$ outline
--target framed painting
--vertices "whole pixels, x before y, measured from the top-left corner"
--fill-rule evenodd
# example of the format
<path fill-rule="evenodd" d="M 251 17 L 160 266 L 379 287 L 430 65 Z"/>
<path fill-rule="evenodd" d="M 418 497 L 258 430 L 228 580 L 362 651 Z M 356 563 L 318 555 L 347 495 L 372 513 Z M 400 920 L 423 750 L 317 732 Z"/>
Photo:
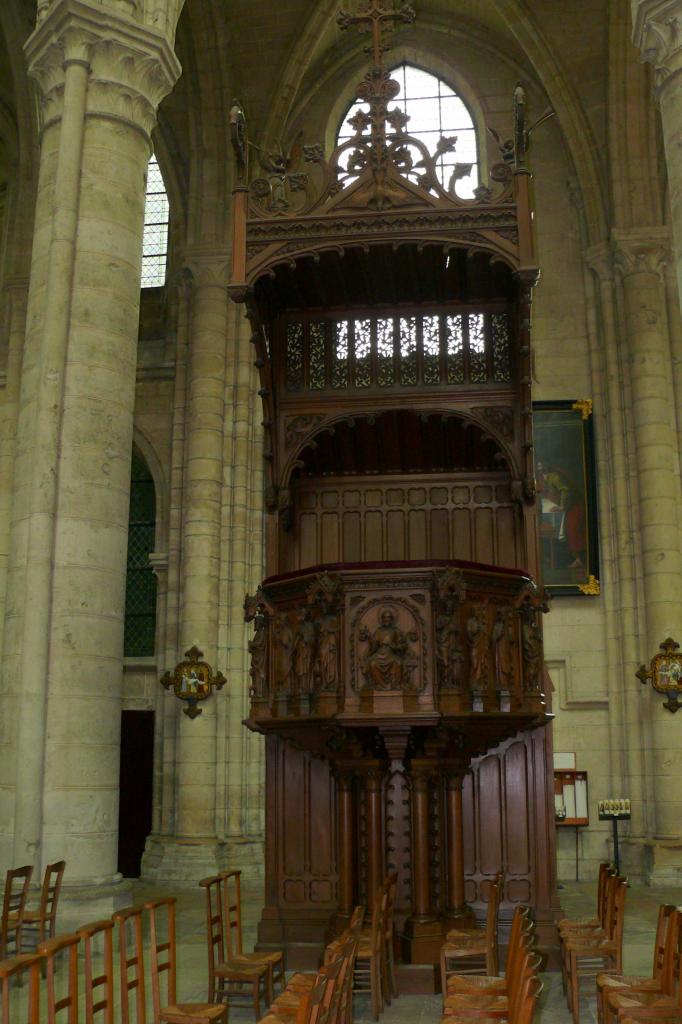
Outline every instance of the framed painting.
<path fill-rule="evenodd" d="M 592 408 L 592 400 L 533 402 L 534 447 L 542 582 L 552 595 L 596 595 L 600 594 L 599 575 L 598 528 Z"/>

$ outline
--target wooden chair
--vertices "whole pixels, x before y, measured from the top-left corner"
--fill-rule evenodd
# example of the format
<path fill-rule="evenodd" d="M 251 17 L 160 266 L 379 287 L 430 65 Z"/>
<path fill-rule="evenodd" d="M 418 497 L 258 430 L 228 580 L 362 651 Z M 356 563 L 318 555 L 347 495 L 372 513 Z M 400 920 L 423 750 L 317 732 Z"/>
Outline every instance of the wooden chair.
<path fill-rule="evenodd" d="M 446 996 L 444 1003 L 444 1022 L 453 1016 L 470 1015 L 485 1016 L 493 1018 L 510 1015 L 513 1007 L 517 1004 L 519 991 L 529 977 L 536 975 L 541 958 L 529 949 L 525 949 L 520 956 L 516 958 L 513 969 L 507 975 L 507 989 L 501 992 L 489 991 L 476 991 L 462 992 Z"/>
<path fill-rule="evenodd" d="M 66 1015 L 59 1020 L 66 1020 L 67 1024 L 77 1024 L 78 1018 L 78 954 L 80 939 L 79 935 L 75 933 L 54 938 L 39 944 L 36 952 L 45 958 L 47 983 L 47 1013 L 46 1024 L 57 1024 L 59 1014 L 66 1010 Z M 57 998 L 57 956 L 67 950 L 68 960 L 66 993 L 62 998 Z"/>
<path fill-rule="evenodd" d="M 6 958 L 9 954 L 9 944 L 13 940 L 15 954 L 20 954 L 21 950 L 22 937 L 25 909 L 30 883 L 33 872 L 33 867 L 28 865 L 15 869 L 9 869 L 6 874 L 3 902 L 2 917 L 0 921 L 0 959 Z M 19 982 L 22 977 L 21 973 L 17 977 Z"/>
<path fill-rule="evenodd" d="M 40 969 L 42 957 L 37 954 L 25 954 L 0 961 L 0 982 L 1 1024 L 12 1024 L 10 987 L 13 980 L 23 984 L 23 975 L 28 974 L 29 980 L 26 1011 L 26 1024 L 41 1024 L 40 1017 Z"/>
<path fill-rule="evenodd" d="M 633 989 L 608 992 L 604 1001 L 605 1021 L 619 1021 L 625 1016 L 634 1017 L 641 1021 L 646 1021 L 669 1018 L 677 1019 L 682 1016 L 682 929 L 680 925 L 681 912 L 677 908 L 672 918 L 671 954 L 667 959 L 661 980 L 661 991 L 637 991 Z"/>
<path fill-rule="evenodd" d="M 266 963 L 232 962 L 226 959 L 226 951 L 224 917 L 224 876 L 216 875 L 200 881 L 199 885 L 205 890 L 209 988 L 208 989 L 208 1002 L 213 1004 L 224 1002 L 242 1006 L 251 1004 L 257 1021 L 260 1017 L 260 1004 L 261 990 L 267 995 L 272 986 L 272 975 L 270 966 Z M 251 989 L 251 1003 L 237 1002 L 230 997 L 241 994 L 245 988 Z"/>
<path fill-rule="evenodd" d="M 441 949 L 440 963 L 441 967 L 441 981 L 443 994 L 448 992 L 448 980 L 451 975 L 469 973 L 495 976 L 499 974 L 498 957 L 498 917 L 500 897 L 500 885 L 497 880 L 490 884 L 485 928 L 468 931 L 454 929 L 447 933 L 446 940 Z M 465 965 L 456 970 L 454 966 L 458 963 Z"/>
<path fill-rule="evenodd" d="M 143 908 L 141 904 L 116 911 L 112 916 L 112 920 L 117 927 L 119 939 L 120 1003 L 121 1024 L 131 1024 L 130 1003 L 130 993 L 135 992 L 135 1011 L 134 1024 L 146 1024 L 146 1004 L 143 947 Z M 131 951 L 128 936 L 131 929 L 133 935 Z"/>
<path fill-rule="evenodd" d="M 384 925 L 384 934 L 382 950 L 382 968 L 383 996 L 385 1004 L 390 1005 L 393 998 L 399 995 L 395 973 L 394 948 L 394 911 L 398 877 L 397 871 L 387 876 L 384 883 L 384 887 L 387 893 L 387 901 Z"/>
<path fill-rule="evenodd" d="M 175 897 L 169 898 L 146 902 L 144 906 L 149 913 L 150 931 L 151 984 L 155 1024 L 210 1024 L 217 1021 L 227 1024 L 228 1008 L 227 1004 L 197 1003 L 176 1003 L 176 976 L 177 970 L 176 947 Z M 162 1007 L 160 993 L 160 975 L 167 973 L 167 1005 Z M 161 920 L 164 915 L 166 919 L 166 939 L 161 936 Z"/>
<path fill-rule="evenodd" d="M 673 950 L 680 932 L 680 923 L 682 916 L 673 905 L 662 904 L 659 909 L 654 946 L 652 973 L 650 977 L 618 974 L 600 973 L 596 977 L 598 1017 L 599 1024 L 603 1024 L 607 1017 L 607 999 L 613 993 L 621 993 L 626 991 L 671 993 L 673 981 Z"/>
<path fill-rule="evenodd" d="M 536 974 L 531 974 L 519 985 L 513 1001 L 506 1012 L 491 1015 L 485 1010 L 471 1010 L 467 1013 L 443 1016 L 441 1024 L 499 1024 L 532 1024 L 534 1017 L 538 998 L 542 990 L 542 985 Z"/>
<path fill-rule="evenodd" d="M 609 862 L 602 862 L 599 866 L 597 889 L 596 916 L 580 918 L 563 918 L 558 923 L 560 940 L 567 933 L 576 929 L 581 930 L 587 928 L 604 928 L 605 924 L 607 890 L 606 885 L 608 878 L 616 874 Z"/>
<path fill-rule="evenodd" d="M 280 991 L 285 989 L 284 953 L 280 951 L 274 951 L 267 953 L 255 952 L 247 953 L 243 952 L 241 904 L 241 870 L 234 870 L 221 873 L 224 889 L 225 934 L 226 962 L 253 966 L 265 966 L 268 973 L 266 983 L 268 1001 L 272 1003 L 274 997 L 275 983 L 279 983 Z"/>
<path fill-rule="evenodd" d="M 81 927 L 76 931 L 83 944 L 84 956 L 85 1018 L 85 1024 L 95 1024 L 96 1015 L 102 1013 L 99 1024 L 114 1024 L 114 984 L 113 961 L 113 920 L 105 919 Z M 96 960 L 95 947 L 102 938 L 102 968 L 100 974 L 95 974 L 95 964 Z"/>
<path fill-rule="evenodd" d="M 528 907 L 518 905 L 515 909 L 510 930 L 504 976 L 463 974 L 452 974 L 447 979 L 447 993 L 442 993 L 444 997 L 461 993 L 472 993 L 483 992 L 508 994 L 509 980 L 513 976 L 518 959 L 532 943 L 533 935 L 533 925 Z"/>
<path fill-rule="evenodd" d="M 569 1008 L 575 1024 L 579 1024 L 579 991 L 581 978 L 594 977 L 602 971 L 622 973 L 622 946 L 625 898 L 627 891 L 627 881 L 619 876 L 611 876 L 607 882 L 607 927 L 605 933 L 600 929 L 594 929 L 593 935 L 588 930 L 576 932 L 574 937 L 566 938 L 563 944 L 562 966 Z"/>
<path fill-rule="evenodd" d="M 388 902 L 388 888 L 382 885 L 375 896 L 370 933 L 361 934 L 356 956 L 353 987 L 355 992 L 369 992 L 373 1017 L 377 1021 L 384 1007 L 383 994 L 386 984 L 382 977 L 385 952 L 386 917 Z"/>
<path fill-rule="evenodd" d="M 55 936 L 57 911 L 65 865 L 65 861 L 61 861 L 47 865 L 44 875 L 39 905 L 34 909 L 28 908 L 23 911 L 23 933 L 35 933 L 35 946 Z"/>

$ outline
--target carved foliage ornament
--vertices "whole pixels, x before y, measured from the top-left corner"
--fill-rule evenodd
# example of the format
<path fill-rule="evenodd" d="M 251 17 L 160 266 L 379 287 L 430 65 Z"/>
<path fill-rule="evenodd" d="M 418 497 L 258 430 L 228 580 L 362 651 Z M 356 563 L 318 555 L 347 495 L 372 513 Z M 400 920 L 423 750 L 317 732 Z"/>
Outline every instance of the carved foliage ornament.
<path fill-rule="evenodd" d="M 173 671 L 167 671 L 160 681 L 166 690 L 172 689 L 176 696 L 186 704 L 182 711 L 192 720 L 203 712 L 198 703 L 209 698 L 214 688 L 221 690 L 227 680 L 220 671 L 215 671 L 203 658 L 203 652 L 195 645 L 185 652 L 185 660 L 178 663 Z"/>
<path fill-rule="evenodd" d="M 669 636 L 660 646 L 661 653 L 655 655 L 652 659 L 648 670 L 645 665 L 641 665 L 636 675 L 644 685 L 650 682 L 653 688 L 658 692 L 666 695 L 667 699 L 662 705 L 673 714 L 682 706 L 682 653 L 680 653 L 680 645 Z"/>

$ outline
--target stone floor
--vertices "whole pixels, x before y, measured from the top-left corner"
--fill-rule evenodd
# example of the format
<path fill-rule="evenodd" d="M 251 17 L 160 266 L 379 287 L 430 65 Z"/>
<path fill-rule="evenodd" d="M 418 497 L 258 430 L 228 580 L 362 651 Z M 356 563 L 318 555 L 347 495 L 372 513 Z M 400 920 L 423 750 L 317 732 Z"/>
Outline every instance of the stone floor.
<path fill-rule="evenodd" d="M 177 890 L 178 948 L 178 997 L 184 1001 L 205 999 L 207 974 L 203 891 L 198 888 Z M 658 906 L 661 902 L 682 903 L 682 891 L 678 889 L 653 889 L 634 885 L 627 894 L 624 954 L 626 972 L 650 973 L 653 941 Z M 435 996 L 401 996 L 383 1015 L 381 1024 L 426 1024 L 440 1019 L 440 998 Z M 545 985 L 536 1019 L 539 1024 L 571 1024 L 558 974 L 549 973 L 544 976 Z M 565 883 L 560 893 L 563 909 L 570 917 L 591 914 L 593 910 L 596 883 Z M 243 887 L 245 907 L 245 948 L 252 948 L 260 905 L 261 887 L 250 884 Z M 12 1024 L 22 1024 L 26 1018 L 22 1005 L 25 999 L 25 989 L 13 994 Z M 595 1024 L 594 1000 L 586 995 L 581 1004 L 581 1024 Z M 134 902 L 167 892 L 133 882 Z M 358 997 L 355 1008 L 355 1022 L 370 1022 L 371 1016 L 367 999 Z M 230 1024 L 251 1024 L 253 1016 L 249 1010 L 232 1008 L 230 1012 Z M 153 1021 L 150 998 L 147 1024 Z M 133 1024 L 146 1024 L 135 1020 Z M 46 1019 L 43 1011 L 41 1021 Z"/>

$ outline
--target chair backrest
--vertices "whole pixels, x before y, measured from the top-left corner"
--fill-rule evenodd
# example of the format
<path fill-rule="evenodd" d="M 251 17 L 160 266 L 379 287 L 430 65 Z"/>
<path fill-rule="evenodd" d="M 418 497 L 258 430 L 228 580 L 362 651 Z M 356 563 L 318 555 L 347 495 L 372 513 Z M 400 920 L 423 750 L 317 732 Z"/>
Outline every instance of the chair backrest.
<path fill-rule="evenodd" d="M 216 967 L 225 960 L 225 939 L 223 921 L 223 893 L 224 889 L 223 880 L 220 874 L 202 879 L 198 884 L 205 890 L 206 906 L 206 926 L 208 962 L 209 988 L 211 992 L 215 992 Z"/>
<path fill-rule="evenodd" d="M 18 978 L 28 972 L 29 982 L 26 1011 L 26 1024 L 41 1024 L 39 1003 L 40 993 L 40 966 L 43 958 L 37 954 L 24 954 L 16 957 L 0 961 L 0 988 L 1 1024 L 12 1024 L 10 989 L 13 979 Z"/>
<path fill-rule="evenodd" d="M 80 936 L 75 933 L 50 939 L 38 945 L 37 953 L 44 957 L 46 964 L 47 986 L 47 1024 L 57 1024 L 59 1014 L 65 1011 L 65 1017 L 61 1017 L 60 1021 L 66 1020 L 66 1024 L 78 1024 L 78 951 Z M 57 974 L 57 956 L 66 949 L 68 958 L 66 993 L 62 998 L 57 998 L 56 978 Z"/>
<path fill-rule="evenodd" d="M 227 958 L 229 960 L 242 954 L 242 930 L 240 880 L 241 870 L 233 870 L 220 873 L 223 884 L 224 927 L 225 931 L 225 946 Z"/>
<path fill-rule="evenodd" d="M 160 975 L 167 971 L 167 997 L 164 1005 L 174 1005 L 176 1001 L 176 943 L 175 896 L 163 899 L 145 902 L 145 907 L 150 917 L 150 950 L 152 995 L 155 1021 L 159 1019 L 161 1007 L 160 984 Z M 165 916 L 165 938 L 162 932 L 163 920 Z"/>
<path fill-rule="evenodd" d="M 514 1006 L 510 1008 L 510 1012 L 508 1020 L 509 1024 L 533 1024 L 537 1000 L 543 988 L 541 981 L 535 974 L 530 974 L 520 987 Z"/>
<path fill-rule="evenodd" d="M 146 1014 L 142 919 L 143 907 L 139 905 L 123 909 L 114 913 L 111 918 L 118 927 L 119 943 L 119 957 L 121 1020 L 122 1024 L 130 1024 L 130 992 L 135 991 L 135 1024 L 146 1024 Z M 129 941 L 129 932 L 132 932 L 132 942 Z"/>
<path fill-rule="evenodd" d="M 329 1010 L 328 1024 L 337 1024 L 351 1019 L 350 1010 L 352 999 L 353 978 L 357 951 L 359 943 L 359 935 L 357 930 L 349 934 L 341 944 L 333 961 L 338 957 L 341 962 L 341 967 Z"/>
<path fill-rule="evenodd" d="M 509 976 L 513 973 L 518 956 L 529 946 L 533 933 L 533 923 L 530 917 L 529 907 L 523 906 L 517 906 L 514 912 L 510 929 L 505 970 L 505 977 Z"/>
<path fill-rule="evenodd" d="M 353 931 L 361 928 L 363 924 L 366 910 L 364 906 L 359 905 L 355 907 L 349 923 L 349 930 Z"/>
<path fill-rule="evenodd" d="M 383 886 L 376 891 L 372 916 L 370 939 L 370 945 L 372 953 L 378 954 L 381 950 L 385 934 L 385 920 L 389 895 L 386 888 Z"/>
<path fill-rule="evenodd" d="M 3 902 L 2 917 L 0 924 L 0 959 L 7 956 L 7 941 L 10 924 L 10 914 L 16 914 L 16 923 L 20 924 L 24 911 L 34 866 L 27 865 L 22 867 L 8 870 L 6 874 Z"/>
<path fill-rule="evenodd" d="M 682 990 L 680 983 L 680 973 L 682 962 L 682 911 L 676 907 L 671 917 L 666 937 L 666 946 L 663 971 L 661 977 L 661 990 L 665 995 L 673 996 L 678 987 Z"/>
<path fill-rule="evenodd" d="M 320 968 L 310 994 L 305 1020 L 306 1024 L 330 1024 L 330 1016 L 343 964 L 342 956 L 337 956 L 328 964 Z"/>
<path fill-rule="evenodd" d="M 608 937 L 615 943 L 615 968 L 617 972 L 622 972 L 622 950 L 625 900 L 627 892 L 627 880 L 619 876 L 615 876 L 609 880 L 613 885 L 613 898 L 610 904 L 610 908 L 607 933 Z"/>
<path fill-rule="evenodd" d="M 56 917 L 63 876 L 66 862 L 62 860 L 48 865 L 45 870 L 42 887 L 39 912 L 40 916 L 41 937 L 54 937 L 56 929 Z"/>
<path fill-rule="evenodd" d="M 597 917 L 602 928 L 607 929 L 607 924 L 609 889 L 609 880 L 616 876 L 615 870 L 607 861 L 600 864 L 598 883 L 597 906 Z"/>
<path fill-rule="evenodd" d="M 95 1024 L 96 1015 L 102 1013 L 101 1024 L 114 1024 L 114 985 L 113 962 L 113 934 L 114 922 L 106 918 L 81 927 L 76 931 L 83 943 L 84 951 L 85 1017 L 85 1024 Z M 100 974 L 95 975 L 95 948 L 102 936 L 102 966 Z"/>
<path fill-rule="evenodd" d="M 673 920 L 673 915 L 676 909 L 674 905 L 662 904 L 659 908 L 654 946 L 652 973 L 653 978 L 660 981 L 664 972 L 666 961 L 667 941 L 671 924 Z"/>

